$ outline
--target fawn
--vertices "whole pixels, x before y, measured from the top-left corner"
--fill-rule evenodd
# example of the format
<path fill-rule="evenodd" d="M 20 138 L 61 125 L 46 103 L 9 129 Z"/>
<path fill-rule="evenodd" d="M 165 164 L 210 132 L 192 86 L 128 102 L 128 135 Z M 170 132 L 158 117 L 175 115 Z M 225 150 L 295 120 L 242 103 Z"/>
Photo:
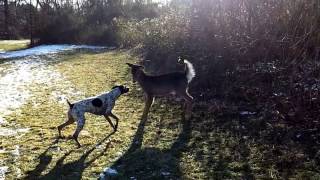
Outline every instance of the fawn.
<path fill-rule="evenodd" d="M 193 65 L 189 61 L 185 60 L 183 61 L 186 66 L 184 72 L 176 72 L 155 76 L 147 75 L 143 70 L 143 66 L 127 63 L 128 66 L 131 67 L 131 71 L 133 79 L 133 83 L 137 81 L 142 88 L 145 94 L 145 105 L 143 114 L 142 119 L 146 119 L 148 115 L 149 110 L 154 100 L 154 96 L 164 96 L 172 94 L 176 95 L 183 98 L 186 102 L 186 106 L 185 119 L 189 119 L 191 116 L 192 104 L 193 98 L 188 92 L 188 88 L 189 84 L 195 76 L 195 71 Z"/>

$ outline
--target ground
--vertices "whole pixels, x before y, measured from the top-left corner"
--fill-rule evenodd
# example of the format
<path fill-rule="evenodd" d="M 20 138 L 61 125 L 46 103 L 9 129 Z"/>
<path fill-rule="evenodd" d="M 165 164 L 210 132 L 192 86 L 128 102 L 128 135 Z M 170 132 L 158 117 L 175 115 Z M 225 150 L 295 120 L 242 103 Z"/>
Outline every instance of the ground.
<path fill-rule="evenodd" d="M 16 50 L 26 48 L 29 42 L 29 40 L 4 40 L 0 41 L 0 52 L 3 51 Z"/>
<path fill-rule="evenodd" d="M 127 51 L 115 50 L 104 50 L 94 51 L 79 50 L 71 52 L 39 57 L 46 60 L 45 63 L 39 63 L 29 68 L 22 68 L 24 73 L 17 75 L 31 76 L 28 81 L 20 80 L 29 83 L 21 87 L 12 86 L 11 91 L 24 91 L 29 93 L 24 103 L 17 108 L 10 109 L 10 113 L 3 115 L 6 123 L 0 124 L 0 131 L 6 129 L 15 129 L 12 135 L 0 135 L 0 167 L 7 167 L 6 179 L 24 178 L 29 179 L 96 179 L 104 169 L 110 167 L 117 170 L 119 179 L 283 179 L 316 179 L 320 178 L 319 168 L 314 159 L 309 159 L 304 150 L 300 145 L 294 142 L 284 145 L 280 144 L 266 143 L 263 136 L 264 129 L 254 131 L 257 127 L 262 128 L 260 121 L 249 120 L 235 116 L 221 117 L 208 110 L 208 102 L 197 100 L 194 106 L 192 119 L 188 121 L 182 119 L 181 102 L 173 98 L 163 99 L 156 99 L 147 121 L 142 121 L 141 116 L 143 108 L 143 94 L 139 86 L 133 83 L 126 62 L 134 63 L 139 60 Z M 115 85 L 124 84 L 130 87 L 130 92 L 120 97 L 116 104 L 114 111 L 120 118 L 118 131 L 114 133 L 108 123 L 101 117 L 88 114 L 86 124 L 78 139 L 83 146 L 78 149 L 74 141 L 68 137 L 73 133 L 75 126 L 71 125 L 62 132 L 64 137 L 59 139 L 56 127 L 66 119 L 67 105 L 64 98 L 74 101 L 110 90 Z M 10 64 L 0 61 L 0 75 L 4 77 L 11 72 L 4 70 L 20 63 Z M 23 64 L 28 64 L 29 60 L 22 60 Z M 258 134 L 247 133 L 249 130 Z M 267 125 L 263 128 L 269 129 Z"/>

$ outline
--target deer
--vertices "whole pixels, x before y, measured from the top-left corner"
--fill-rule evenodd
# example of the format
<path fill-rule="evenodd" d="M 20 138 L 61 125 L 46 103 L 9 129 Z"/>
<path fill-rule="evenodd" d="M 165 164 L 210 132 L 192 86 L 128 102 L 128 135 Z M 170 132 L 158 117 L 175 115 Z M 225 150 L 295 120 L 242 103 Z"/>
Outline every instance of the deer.
<path fill-rule="evenodd" d="M 185 101 L 185 105 L 184 118 L 188 120 L 191 118 L 193 98 L 188 91 L 189 85 L 196 74 L 193 66 L 188 60 L 184 60 L 185 67 L 184 72 L 175 72 L 159 75 L 149 75 L 144 72 L 144 66 L 129 63 L 125 63 L 131 68 L 132 79 L 133 83 L 138 82 L 144 92 L 145 98 L 145 105 L 142 117 L 143 120 L 147 119 L 150 108 L 154 102 L 154 98 L 158 96 L 162 96 L 175 95 L 184 99 Z M 181 62 L 180 58 L 178 62 Z"/>

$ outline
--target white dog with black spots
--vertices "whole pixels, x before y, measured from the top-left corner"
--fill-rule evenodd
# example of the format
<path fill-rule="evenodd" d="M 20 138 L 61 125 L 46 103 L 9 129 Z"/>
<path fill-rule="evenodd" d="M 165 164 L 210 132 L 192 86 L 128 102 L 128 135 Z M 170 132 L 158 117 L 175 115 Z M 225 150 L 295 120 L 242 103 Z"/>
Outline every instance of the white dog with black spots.
<path fill-rule="evenodd" d="M 108 122 L 109 122 L 115 132 L 117 130 L 119 118 L 112 113 L 112 110 L 118 97 L 123 94 L 128 92 L 130 89 L 122 85 L 113 87 L 111 91 L 101 94 L 97 96 L 87 98 L 83 100 L 71 103 L 67 100 L 70 107 L 67 114 L 67 121 L 60 125 L 58 127 L 59 136 L 61 137 L 61 130 L 65 127 L 75 122 L 77 123 L 76 129 L 73 135 L 73 137 L 79 148 L 81 145 L 78 141 L 78 137 L 80 132 L 83 128 L 85 123 L 85 118 L 84 114 L 87 112 L 92 114 L 104 116 Z M 114 125 L 109 117 L 110 116 L 116 120 L 116 124 Z"/>

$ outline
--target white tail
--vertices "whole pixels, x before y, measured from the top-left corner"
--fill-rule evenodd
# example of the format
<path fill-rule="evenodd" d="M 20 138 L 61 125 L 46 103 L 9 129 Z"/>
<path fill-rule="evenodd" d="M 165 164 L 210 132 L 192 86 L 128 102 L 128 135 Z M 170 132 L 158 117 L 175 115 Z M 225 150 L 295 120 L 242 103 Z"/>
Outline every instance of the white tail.
<path fill-rule="evenodd" d="M 184 62 L 186 65 L 187 66 L 186 71 L 186 75 L 188 82 L 189 84 L 195 76 L 196 75 L 195 70 L 193 66 L 188 60 L 184 60 Z"/>

